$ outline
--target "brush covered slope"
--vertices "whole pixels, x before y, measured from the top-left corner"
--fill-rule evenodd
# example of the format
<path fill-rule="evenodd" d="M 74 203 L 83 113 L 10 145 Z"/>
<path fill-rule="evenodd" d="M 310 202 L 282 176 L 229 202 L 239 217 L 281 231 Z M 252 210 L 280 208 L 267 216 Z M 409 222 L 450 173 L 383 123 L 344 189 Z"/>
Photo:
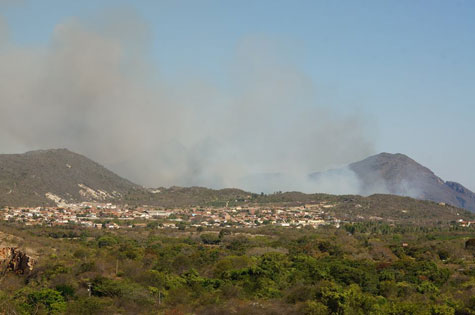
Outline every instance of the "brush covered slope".
<path fill-rule="evenodd" d="M 271 226 L 246 229 L 198 228 L 187 226 L 183 230 L 166 228 L 160 229 L 153 226 L 113 229 L 92 229 L 79 226 L 25 226 L 12 222 L 0 222 L 0 233 L 17 240 L 17 245 L 26 244 L 40 253 L 32 271 L 26 274 L 17 274 L 11 271 L 3 274 L 0 290 L 0 314 L 195 314 L 199 315 L 222 314 L 250 315 L 301 314 L 472 314 L 475 306 L 473 275 L 475 271 L 473 260 L 475 249 L 474 228 L 424 227 L 363 222 L 343 225 L 339 228 L 327 226 L 316 229 L 293 229 Z"/>
<path fill-rule="evenodd" d="M 25 206 L 53 205 L 65 202 L 90 201 L 103 201 L 119 199 L 124 194 L 140 187 L 127 180 L 122 178 L 93 161 L 79 154 L 74 153 L 66 149 L 55 149 L 53 150 L 45 150 L 33 151 L 22 154 L 6 154 L 0 155 L 0 205 L 16 206 L 14 205 Z"/>

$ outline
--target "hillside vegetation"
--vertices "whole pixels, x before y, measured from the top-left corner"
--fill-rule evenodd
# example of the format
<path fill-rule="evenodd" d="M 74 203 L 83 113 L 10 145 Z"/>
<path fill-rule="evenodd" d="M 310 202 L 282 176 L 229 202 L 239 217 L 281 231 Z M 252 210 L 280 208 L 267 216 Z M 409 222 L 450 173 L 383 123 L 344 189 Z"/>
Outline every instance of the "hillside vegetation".
<path fill-rule="evenodd" d="M 77 228 L 48 228 L 1 225 L 0 230 L 20 247 L 35 247 L 38 262 L 30 274 L 19 275 L 9 272 L 1 276 L 0 297 L 0 314 L 270 314 L 472 314 L 475 306 L 475 242 L 473 229 L 416 227 L 411 225 L 392 225 L 365 222 L 346 225 L 339 229 L 329 227 L 318 229 L 288 229 L 271 227 L 249 230 L 197 230 L 190 228 L 183 230 L 161 230 L 154 227 L 106 231 Z"/>

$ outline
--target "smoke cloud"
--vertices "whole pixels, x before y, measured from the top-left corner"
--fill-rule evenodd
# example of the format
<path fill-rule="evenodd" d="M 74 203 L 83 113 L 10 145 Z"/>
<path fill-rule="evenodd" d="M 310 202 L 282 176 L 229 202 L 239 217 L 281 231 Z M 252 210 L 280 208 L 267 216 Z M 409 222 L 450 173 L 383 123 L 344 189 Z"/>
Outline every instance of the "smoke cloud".
<path fill-rule="evenodd" d="M 235 58 L 223 74 L 228 84 L 223 88 L 194 75 L 182 79 L 180 84 L 172 83 L 161 75 L 150 49 L 152 35 L 145 21 L 138 16 L 115 10 L 95 19 L 85 21 L 71 19 L 56 26 L 48 45 L 24 48 L 9 40 L 7 23 L 0 18 L 0 149 L 6 153 L 48 148 L 65 147 L 90 157 L 123 176 L 145 186 L 196 185 L 218 188 L 234 187 L 267 192 L 281 190 L 320 191 L 341 193 L 359 191 L 350 170 L 347 182 L 339 178 L 323 181 L 309 181 L 308 173 L 336 167 L 367 156 L 373 152 L 372 140 L 369 134 L 368 122 L 358 115 L 342 116 L 320 102 L 314 84 L 290 59 L 279 53 L 279 44 L 262 36 L 248 36 L 236 44 Z"/>

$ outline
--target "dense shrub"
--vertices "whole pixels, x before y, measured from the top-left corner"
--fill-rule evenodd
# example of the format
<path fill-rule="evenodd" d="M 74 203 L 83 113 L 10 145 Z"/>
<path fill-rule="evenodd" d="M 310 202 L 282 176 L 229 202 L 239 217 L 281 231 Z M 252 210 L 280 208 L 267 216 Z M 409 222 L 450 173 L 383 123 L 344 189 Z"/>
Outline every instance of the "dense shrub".
<path fill-rule="evenodd" d="M 187 314 L 222 314 L 232 310 L 240 314 L 470 314 L 475 306 L 472 262 L 474 253 L 465 246 L 470 232 L 436 230 L 426 231 L 367 223 L 351 225 L 339 230 L 329 227 L 316 230 L 279 229 L 273 226 L 251 231 L 218 230 L 196 233 L 176 230 L 172 233 L 155 229 L 142 229 L 110 231 L 74 231 L 80 238 L 61 237 L 60 241 L 50 236 L 70 236 L 69 232 L 51 227 L 49 232 L 34 227 L 8 231 L 23 238 L 41 254 L 33 272 L 25 275 L 6 274 L 1 278 L 0 297 L 0 314 L 138 314 L 142 313 Z M 375 248 L 386 251 L 389 255 L 379 255 Z"/>

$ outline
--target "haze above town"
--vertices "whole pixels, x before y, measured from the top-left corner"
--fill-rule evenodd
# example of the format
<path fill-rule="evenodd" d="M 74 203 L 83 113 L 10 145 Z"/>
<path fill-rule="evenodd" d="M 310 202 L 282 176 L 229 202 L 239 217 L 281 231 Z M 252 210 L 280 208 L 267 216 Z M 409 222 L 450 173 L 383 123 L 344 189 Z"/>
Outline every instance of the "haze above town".
<path fill-rule="evenodd" d="M 282 171 L 293 174 L 307 173 L 343 165 L 383 151 L 404 153 L 432 170 L 446 180 L 455 180 L 475 191 L 475 148 L 472 144 L 475 133 L 475 36 L 475 4 L 471 1 L 367 1 L 363 3 L 351 1 L 257 1 L 222 2 L 216 1 L 4 1 L 0 2 L 0 130 L 1 153 L 17 153 L 35 149 L 66 147 L 92 158 L 140 184 L 152 186 L 177 184 L 184 185 L 226 186 L 238 184 L 238 176 Z"/>

